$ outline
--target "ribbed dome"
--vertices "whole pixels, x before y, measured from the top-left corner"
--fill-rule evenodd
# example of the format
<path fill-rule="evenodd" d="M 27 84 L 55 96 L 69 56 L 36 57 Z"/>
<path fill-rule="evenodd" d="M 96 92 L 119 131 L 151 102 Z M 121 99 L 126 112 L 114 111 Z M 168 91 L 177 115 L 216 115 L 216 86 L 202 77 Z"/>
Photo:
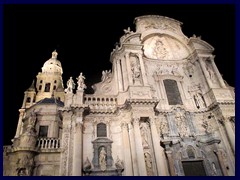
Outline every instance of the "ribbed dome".
<path fill-rule="evenodd" d="M 61 74 L 63 73 L 61 63 L 58 59 L 57 61 L 57 57 L 58 53 L 57 54 L 56 49 L 53 53 L 52 51 L 52 57 L 44 63 L 43 67 L 42 68 L 42 72 L 45 73 L 61 73 Z"/>

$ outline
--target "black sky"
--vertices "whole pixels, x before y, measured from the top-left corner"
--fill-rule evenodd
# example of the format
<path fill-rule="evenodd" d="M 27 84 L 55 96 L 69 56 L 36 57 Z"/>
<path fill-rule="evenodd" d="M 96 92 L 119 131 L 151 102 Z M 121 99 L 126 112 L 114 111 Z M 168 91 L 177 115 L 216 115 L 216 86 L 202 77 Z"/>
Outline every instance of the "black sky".
<path fill-rule="evenodd" d="M 64 86 L 67 80 L 71 75 L 75 79 L 81 71 L 86 77 L 86 84 L 90 87 L 94 83 L 100 81 L 102 70 L 107 70 L 111 69 L 111 64 L 109 61 L 110 54 L 116 42 L 119 42 L 120 37 L 124 34 L 123 29 L 130 27 L 135 31 L 135 26 L 133 23 L 135 17 L 139 16 L 152 14 L 170 17 L 179 21 L 183 22 L 182 29 L 184 34 L 189 37 L 195 34 L 210 44 L 215 48 L 214 54 L 216 55 L 215 62 L 220 72 L 229 85 L 235 86 L 235 10 L 234 5 L 163 5 L 159 4 L 149 5 L 142 5 L 4 5 L 4 86 L 4 117 L 3 121 L 4 144 L 11 144 L 10 140 L 14 137 L 18 120 L 18 109 L 21 107 L 24 95 L 24 91 L 30 86 L 32 81 L 40 71 L 45 61 L 49 59 L 53 50 L 57 48 L 58 58 L 62 62 Z M 93 92 L 89 87 L 88 93 Z"/>

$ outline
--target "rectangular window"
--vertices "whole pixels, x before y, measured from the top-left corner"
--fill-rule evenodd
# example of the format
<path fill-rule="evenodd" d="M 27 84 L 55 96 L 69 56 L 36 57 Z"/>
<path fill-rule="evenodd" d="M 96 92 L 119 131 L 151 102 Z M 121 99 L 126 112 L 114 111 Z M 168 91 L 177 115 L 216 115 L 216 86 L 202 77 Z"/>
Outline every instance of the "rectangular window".
<path fill-rule="evenodd" d="M 48 126 L 40 126 L 39 129 L 39 137 L 47 137 L 48 135 Z"/>
<path fill-rule="evenodd" d="M 99 123 L 98 125 L 97 123 L 97 137 L 106 137 L 107 135 L 106 126 L 107 125 L 103 123 Z"/>
<path fill-rule="evenodd" d="M 167 98 L 169 103 L 169 105 L 175 105 L 179 104 L 181 105 L 183 104 L 182 101 L 180 93 L 178 87 L 177 82 L 175 80 L 165 79 L 167 80 L 163 80 L 165 88 L 167 94 Z"/>
<path fill-rule="evenodd" d="M 182 163 L 185 176 L 206 176 L 206 173 L 204 168 L 203 161 L 183 161 Z"/>

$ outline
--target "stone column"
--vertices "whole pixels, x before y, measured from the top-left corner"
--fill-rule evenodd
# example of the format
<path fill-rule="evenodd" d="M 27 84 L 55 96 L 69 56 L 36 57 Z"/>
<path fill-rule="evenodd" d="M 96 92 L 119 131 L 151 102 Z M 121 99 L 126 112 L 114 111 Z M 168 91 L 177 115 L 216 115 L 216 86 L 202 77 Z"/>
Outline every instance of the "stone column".
<path fill-rule="evenodd" d="M 76 122 L 74 131 L 74 140 L 73 157 L 73 176 L 82 176 L 82 123 L 80 122 Z"/>
<path fill-rule="evenodd" d="M 141 135 L 139 125 L 139 118 L 135 118 L 133 121 L 134 125 L 135 144 L 136 148 L 137 159 L 139 171 L 139 175 L 142 176 L 147 176 L 147 171 L 146 171 L 144 155 L 142 144 Z"/>
<path fill-rule="evenodd" d="M 122 123 L 122 130 L 123 146 L 124 156 L 125 162 L 124 166 L 125 172 L 127 176 L 133 176 L 133 171 L 131 155 L 130 146 L 129 140 L 128 127 L 127 123 L 123 122 L 125 123 Z"/>
<path fill-rule="evenodd" d="M 127 75 L 125 72 L 126 75 L 125 76 L 127 76 L 127 78 L 125 77 L 124 76 L 124 70 L 125 71 L 127 71 L 126 59 L 126 55 L 125 54 L 125 58 L 122 59 L 121 63 L 122 67 L 121 72 L 122 72 L 123 84 L 123 91 L 125 91 L 126 90 L 129 83 L 128 78 L 128 73 Z"/>
<path fill-rule="evenodd" d="M 162 147 L 160 147 L 159 142 L 160 142 L 160 138 L 157 132 L 157 129 L 155 123 L 154 118 L 151 118 L 150 121 L 152 138 L 153 142 L 154 153 L 156 161 L 158 176 L 166 176 L 167 174 L 166 159 L 165 161 L 164 153 Z"/>
<path fill-rule="evenodd" d="M 219 163 L 223 174 L 224 176 L 228 176 L 228 174 L 225 166 L 224 163 L 222 155 L 222 152 L 219 150 L 213 152 L 216 153 L 216 154 L 218 158 Z"/>
<path fill-rule="evenodd" d="M 215 72 L 221 87 L 224 88 L 226 88 L 226 86 L 222 78 L 222 77 L 219 72 L 217 67 L 216 66 L 216 65 L 213 59 L 215 57 L 210 57 L 211 64 L 213 68 L 214 73 Z"/>
<path fill-rule="evenodd" d="M 24 94 L 24 98 L 22 106 L 22 108 L 25 108 L 26 106 L 27 93 L 25 90 Z"/>
<path fill-rule="evenodd" d="M 31 97 L 30 106 L 34 105 L 33 104 L 34 96 L 35 95 L 34 92 L 31 92 Z"/>
<path fill-rule="evenodd" d="M 14 138 L 18 138 L 20 136 L 22 125 L 22 120 L 25 110 L 23 109 L 19 109 L 20 114 L 19 117 L 17 128 L 16 133 Z"/>
<path fill-rule="evenodd" d="M 226 131 L 230 144 L 232 149 L 234 154 L 235 154 L 235 134 L 231 126 L 231 121 L 230 123 L 229 118 L 225 118 L 225 124 L 224 122 Z"/>
<path fill-rule="evenodd" d="M 172 157 L 172 151 L 166 151 L 166 153 L 169 165 L 170 175 L 172 176 L 176 176 L 175 170 L 174 167 L 174 161 Z"/>
<path fill-rule="evenodd" d="M 210 89 L 211 86 L 211 82 L 210 81 L 208 77 L 207 79 L 207 72 L 205 68 L 205 64 L 204 66 L 203 61 L 204 60 L 200 59 L 198 60 L 201 68 L 203 72 L 205 78 Z"/>
<path fill-rule="evenodd" d="M 146 74 L 145 67 L 143 61 L 142 56 L 139 52 L 138 55 L 138 56 L 140 64 L 142 75 L 143 81 L 143 85 L 146 86 L 148 85 Z"/>
<path fill-rule="evenodd" d="M 135 142 L 133 128 L 132 124 L 130 123 L 128 124 L 129 134 L 130 145 L 131 153 L 132 161 L 133 175 L 135 176 L 139 176 L 139 175 L 137 160 L 136 152 L 135 149 L 136 151 Z"/>
<path fill-rule="evenodd" d="M 127 53 L 126 56 L 126 66 L 127 72 L 129 83 L 129 85 L 133 85 L 133 82 L 131 69 L 130 64 L 129 53 Z"/>
<path fill-rule="evenodd" d="M 117 75 L 118 79 L 117 80 L 119 88 L 119 91 L 122 92 L 123 90 L 123 85 L 122 72 L 120 63 L 121 59 L 117 60 L 116 59 L 116 64 L 117 68 L 116 66 L 117 71 Z"/>

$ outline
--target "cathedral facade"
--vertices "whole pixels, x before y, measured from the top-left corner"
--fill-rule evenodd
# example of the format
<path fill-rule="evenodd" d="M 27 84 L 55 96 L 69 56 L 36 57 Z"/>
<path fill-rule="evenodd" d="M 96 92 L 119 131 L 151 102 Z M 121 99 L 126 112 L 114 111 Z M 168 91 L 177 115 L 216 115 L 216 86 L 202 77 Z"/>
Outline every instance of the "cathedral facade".
<path fill-rule="evenodd" d="M 64 88 L 62 77 L 63 70 L 56 51 L 52 52 L 52 57 L 43 64 L 42 71 L 36 76 L 36 80 L 24 93 L 23 105 L 19 110 L 19 119 L 15 135 L 10 146 L 4 146 L 3 158 L 4 162 L 3 176 L 188 176 L 192 175 L 201 176 L 235 176 L 235 97 L 234 88 L 229 86 L 223 79 L 214 62 L 213 47 L 199 37 L 194 36 L 189 38 L 184 35 L 181 29 L 181 22 L 167 17 L 150 15 L 135 18 L 136 31 L 131 31 L 130 28 L 124 30 L 125 34 L 120 38 L 120 42 L 111 53 L 110 60 L 112 64 L 112 69 L 102 71 L 101 83 L 93 84 L 94 94 L 86 94 L 85 76 L 81 73 L 77 78 L 70 77 Z"/>

